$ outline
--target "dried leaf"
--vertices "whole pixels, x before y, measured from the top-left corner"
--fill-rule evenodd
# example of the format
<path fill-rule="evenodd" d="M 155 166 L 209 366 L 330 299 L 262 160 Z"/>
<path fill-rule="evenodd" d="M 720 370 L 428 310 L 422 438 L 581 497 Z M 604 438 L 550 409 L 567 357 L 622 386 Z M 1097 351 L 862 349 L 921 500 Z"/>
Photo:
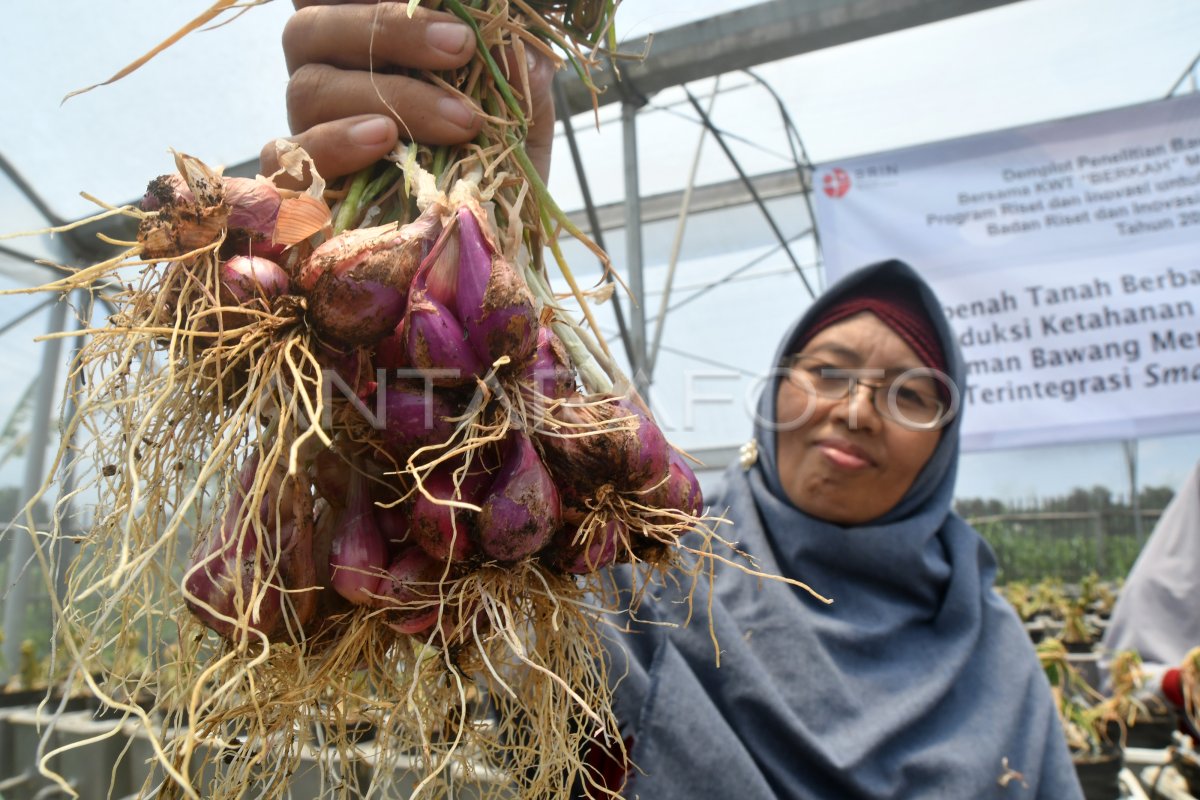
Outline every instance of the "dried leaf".
<path fill-rule="evenodd" d="M 198 208 L 204 208 L 221 205 L 224 200 L 224 184 L 219 170 L 213 170 L 196 158 L 176 151 L 172 151 L 178 172 L 184 179 L 192 193 Z"/>
<path fill-rule="evenodd" d="M 121 70 L 106 81 L 77 90 L 71 92 L 64 97 L 63 102 L 74 96 L 88 92 L 95 88 L 113 83 L 127 76 L 190 33 L 206 24 L 224 11 L 237 4 L 240 0 L 218 0 L 210 8 L 185 25 L 150 51 Z"/>
<path fill-rule="evenodd" d="M 323 201 L 306 194 L 302 194 L 295 197 L 283 199 L 280 206 L 273 235 L 273 243 L 291 246 L 324 229 L 331 221 L 331 210 Z"/>
<path fill-rule="evenodd" d="M 306 170 L 310 181 L 305 193 L 317 200 L 323 200 L 326 184 L 325 180 L 319 174 L 311 157 L 301 146 L 294 142 L 286 139 L 276 139 L 274 143 L 279 169 L 269 177 L 273 179 L 282 175 L 286 175 L 298 183 L 303 184 L 306 178 Z"/>

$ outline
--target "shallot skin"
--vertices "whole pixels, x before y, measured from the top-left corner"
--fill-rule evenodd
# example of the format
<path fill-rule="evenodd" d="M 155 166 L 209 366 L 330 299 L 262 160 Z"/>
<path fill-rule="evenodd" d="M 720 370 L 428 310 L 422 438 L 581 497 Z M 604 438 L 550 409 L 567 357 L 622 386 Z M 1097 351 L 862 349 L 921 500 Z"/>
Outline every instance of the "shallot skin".
<path fill-rule="evenodd" d="M 344 232 L 318 246 L 299 270 L 296 279 L 297 287 L 308 296 L 310 315 L 318 332 L 337 341 L 354 346 L 370 346 L 394 332 L 403 317 L 410 286 L 426 251 L 429 241 L 438 231 L 440 224 L 435 215 L 427 214 L 397 230 L 394 224 Z"/>
<path fill-rule="evenodd" d="M 542 396 L 553 400 L 570 396 L 576 389 L 576 379 L 569 365 L 569 360 L 562 342 L 548 326 L 541 326 L 538 331 L 537 343 L 533 357 L 526 366 L 522 374 L 523 381 Z"/>
<path fill-rule="evenodd" d="M 491 477 L 483 472 L 468 474 L 462 481 L 461 486 L 456 487 L 453 467 L 443 466 L 433 470 L 423 481 L 423 487 L 434 500 L 422 492 L 417 495 L 413 504 L 409 535 L 427 554 L 440 561 L 463 562 L 475 557 L 477 549 L 472 532 L 476 522 L 477 513 L 469 509 L 457 508 L 444 502 L 450 500 L 477 505 L 486 490 Z"/>
<path fill-rule="evenodd" d="M 635 403 L 623 397 L 611 397 L 601 402 L 589 402 L 580 397 L 569 397 L 566 402 L 552 409 L 552 417 L 564 426 L 560 430 L 548 425 L 537 432 L 537 441 L 547 465 L 558 483 L 567 491 L 584 496 L 595 493 L 601 486 L 609 485 L 619 491 L 634 492 L 644 490 L 661 482 L 667 475 L 670 448 L 659 426 Z"/>
<path fill-rule="evenodd" d="M 459 413 L 449 396 L 441 390 L 431 389 L 428 393 L 422 384 L 403 381 L 394 381 L 384 387 L 384 426 L 380 433 L 384 451 L 397 462 L 403 464 L 417 448 L 444 443 L 450 438 L 455 428 L 454 418 Z"/>
<path fill-rule="evenodd" d="M 315 328 L 322 334 L 338 342 L 354 346 L 373 344 L 392 332 L 404 317 L 405 297 L 403 292 L 395 286 L 381 281 L 327 273 L 318 279 L 309 297 L 309 312 Z"/>
<path fill-rule="evenodd" d="M 574 539 L 578 533 L 574 526 L 566 526 L 556 535 L 554 543 L 549 549 L 552 564 L 565 573 L 579 575 L 591 573 L 616 563 L 620 554 L 628 546 L 629 536 L 627 524 L 618 519 L 610 519 L 605 522 L 584 541 L 576 543 Z"/>
<path fill-rule="evenodd" d="M 379 582 L 377 605 L 387 609 L 383 617 L 385 623 L 398 632 L 410 635 L 421 634 L 431 629 L 441 613 L 441 600 L 439 588 L 444 570 L 443 564 L 432 558 L 418 547 L 412 546 L 400 550 L 389 565 L 387 573 Z"/>
<path fill-rule="evenodd" d="M 507 356 L 512 364 L 523 365 L 532 357 L 537 346 L 538 324 L 532 295 L 522 279 L 488 240 L 477 216 L 482 210 L 469 204 L 458 208 L 459 255 L 455 299 L 455 310 L 473 349 L 485 364 L 492 364 L 502 356 Z"/>
<path fill-rule="evenodd" d="M 330 552 L 331 584 L 338 593 L 351 602 L 360 605 L 370 605 L 377 589 L 380 577 L 387 564 L 387 545 L 377 526 L 365 484 L 367 479 L 359 474 L 351 477 L 348 499 L 339 516 Z"/>
<path fill-rule="evenodd" d="M 408 357 L 403 317 L 390 334 L 385 335 L 377 342 L 372 360 L 373 366 L 378 369 L 393 370 L 400 370 L 410 368 L 411 362 Z"/>
<path fill-rule="evenodd" d="M 233 641 L 251 632 L 266 636 L 275 630 L 281 620 L 282 608 L 279 586 L 263 584 L 262 577 L 267 575 L 265 549 L 271 542 L 261 542 L 255 522 L 267 522 L 271 491 L 263 500 L 261 506 L 248 516 L 245 507 L 261 460 L 257 451 L 242 464 L 227 507 L 220 521 L 196 546 L 183 582 L 186 606 L 201 622 L 227 640 Z"/>
<path fill-rule="evenodd" d="M 288 275 L 275 261 L 259 256 L 244 256 L 238 255 L 227 260 L 220 266 L 220 302 L 226 309 L 221 312 L 220 321 L 223 329 L 232 330 L 252 324 L 258 318 L 255 314 L 232 309 L 240 307 L 269 313 L 273 301 L 288 290 Z"/>
<path fill-rule="evenodd" d="M 274 242 L 275 228 L 282 199 L 273 184 L 265 180 L 235 177 L 221 177 L 199 202 L 181 174 L 161 175 L 151 181 L 141 202 L 142 211 L 153 212 L 140 223 L 138 237 L 146 257 L 152 259 L 178 255 L 213 242 L 225 229 L 227 238 L 223 252 L 278 257 L 286 248 Z"/>
<path fill-rule="evenodd" d="M 256 577 L 266 574 L 261 558 L 254 553 L 244 555 L 230 550 L 218 549 L 195 561 L 184 579 L 185 601 L 190 611 L 208 627 L 226 640 L 236 641 L 249 633 L 269 637 L 283 619 L 280 587 L 260 582 Z"/>
<path fill-rule="evenodd" d="M 466 334 L 461 325 L 446 306 L 427 294 L 418 276 L 410 293 L 407 315 L 404 320 L 408 358 L 413 367 L 439 386 L 454 386 L 466 383 L 484 372 L 484 365 L 466 340 Z"/>
<path fill-rule="evenodd" d="M 552 478 L 541 461 L 530 439 L 522 433 L 512 436 L 506 457 L 481 507 L 477 528 L 482 551 L 487 557 L 503 563 L 515 563 L 533 555 L 544 547 L 561 524 L 562 514 L 559 494 Z"/>
<path fill-rule="evenodd" d="M 704 503 L 703 494 L 697 477 L 685 460 L 673 447 L 669 453 L 668 470 L 667 475 L 659 482 L 650 486 L 640 494 L 642 504 L 652 508 L 675 511 L 693 517 L 702 515 Z"/>

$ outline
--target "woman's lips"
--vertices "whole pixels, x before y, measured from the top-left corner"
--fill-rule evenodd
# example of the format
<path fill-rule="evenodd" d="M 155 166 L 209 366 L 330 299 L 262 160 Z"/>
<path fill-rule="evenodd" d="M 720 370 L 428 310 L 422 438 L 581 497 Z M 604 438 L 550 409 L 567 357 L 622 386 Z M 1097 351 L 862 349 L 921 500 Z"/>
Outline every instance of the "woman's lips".
<path fill-rule="evenodd" d="M 839 440 L 823 440 L 818 442 L 816 446 L 826 459 L 839 468 L 850 470 L 860 470 L 872 466 L 873 462 L 863 450 L 847 442 Z"/>

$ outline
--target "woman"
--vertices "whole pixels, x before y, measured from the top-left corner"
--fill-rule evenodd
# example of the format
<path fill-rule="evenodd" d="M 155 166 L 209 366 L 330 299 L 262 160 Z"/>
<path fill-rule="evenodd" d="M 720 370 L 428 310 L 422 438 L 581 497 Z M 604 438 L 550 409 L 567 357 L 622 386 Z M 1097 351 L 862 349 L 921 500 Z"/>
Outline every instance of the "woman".
<path fill-rule="evenodd" d="M 944 798 L 1029 797 L 1065 800 L 1081 796 L 1045 679 L 1018 619 L 991 589 L 995 561 L 983 539 L 951 511 L 960 422 L 954 389 L 966 374 L 953 337 L 931 291 L 908 266 L 890 261 L 856 273 L 821 296 L 784 340 L 760 405 L 754 463 L 732 466 L 717 506 L 735 523 L 728 535 L 767 572 L 800 579 L 834 600 L 829 607 L 783 582 L 758 580 L 732 567 L 718 570 L 712 603 L 698 596 L 690 625 L 668 628 L 653 623 L 682 621 L 688 607 L 665 595 L 642 606 L 637 627 L 614 648 L 617 714 L 628 734 L 633 765 L 623 796 L 644 798 Z M 448 94 L 380 67 L 450 68 L 471 58 L 469 43 L 450 17 L 425 12 L 408 19 L 402 5 L 301 1 L 284 40 L 293 77 L 288 99 L 294 134 L 328 177 L 363 167 L 390 150 L 401 126 L 418 140 L 452 142 L 470 139 L 478 123 L 434 113 Z M 546 167 L 552 131 L 547 68 L 533 65 L 535 118 L 530 145 Z M 366 70 L 366 21 L 379 9 L 384 35 L 375 34 L 373 78 Z M 387 106 L 401 110 L 401 125 L 378 113 Z M 264 172 L 273 168 L 273 150 L 265 149 Z M 716 662 L 711 633 L 720 643 L 720 666 Z"/>
<path fill-rule="evenodd" d="M 910 267 L 892 260 L 855 272 L 820 297 L 783 340 L 774 363 L 781 366 L 760 399 L 754 463 L 732 465 L 716 503 L 734 524 L 731 536 L 765 573 L 794 577 L 834 600 L 828 607 L 786 583 L 757 580 L 734 568 L 719 569 L 710 617 L 707 596 L 693 598 L 691 623 L 667 629 L 657 623 L 681 623 L 689 608 L 663 596 L 638 614 L 649 623 L 626 638 L 628 674 L 619 688 L 617 712 L 632 740 L 628 796 L 761 798 L 1036 797 L 1056 800 L 1081 796 L 1047 684 L 1026 633 L 1012 610 L 991 590 L 996 560 L 982 538 L 951 511 L 960 421 L 953 389 L 964 376 L 963 362 L 935 297 Z M 714 659 L 713 632 L 721 648 L 719 667 Z"/>

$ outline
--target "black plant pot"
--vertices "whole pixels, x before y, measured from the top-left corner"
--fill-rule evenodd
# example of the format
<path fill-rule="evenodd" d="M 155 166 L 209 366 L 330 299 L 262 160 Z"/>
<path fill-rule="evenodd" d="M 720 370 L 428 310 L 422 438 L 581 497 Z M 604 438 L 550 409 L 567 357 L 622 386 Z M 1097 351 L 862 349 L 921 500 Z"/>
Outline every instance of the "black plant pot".
<path fill-rule="evenodd" d="M 1086 800 L 1115 800 L 1121 796 L 1121 792 L 1118 776 L 1123 766 L 1123 752 L 1118 748 L 1112 748 L 1094 756 L 1076 756 L 1074 763 Z"/>
<path fill-rule="evenodd" d="M 106 705 L 94 697 L 88 697 L 87 710 L 92 711 L 95 718 L 100 720 L 111 719 L 121 719 L 126 714 Z M 133 703 L 144 711 L 148 713 L 155 707 L 155 698 L 149 695 L 140 695 Z"/>
<path fill-rule="evenodd" d="M 47 698 L 47 689 L 35 689 L 33 690 L 22 690 L 0 694 L 0 708 L 10 708 L 26 706 L 36 706 Z M 80 711 L 89 708 L 91 697 L 83 695 L 77 695 L 67 699 L 64 710 L 68 712 Z M 61 694 L 55 693 L 50 696 L 49 711 L 56 711 L 62 699 Z"/>
<path fill-rule="evenodd" d="M 1093 652 L 1094 646 L 1092 642 L 1066 642 L 1065 647 L 1068 653 L 1077 654 L 1089 654 Z"/>
<path fill-rule="evenodd" d="M 1200 797 L 1200 757 L 1195 753 L 1180 750 L 1176 750 L 1173 757 L 1172 763 L 1176 770 L 1184 779 L 1187 784 L 1189 793 L 1194 797 Z"/>
<path fill-rule="evenodd" d="M 1177 728 L 1177 722 L 1174 715 L 1153 715 L 1146 717 L 1139 717 L 1132 726 L 1127 729 L 1125 742 L 1125 746 L 1133 748 L 1160 749 L 1166 748 L 1172 744 L 1172 734 Z"/>

